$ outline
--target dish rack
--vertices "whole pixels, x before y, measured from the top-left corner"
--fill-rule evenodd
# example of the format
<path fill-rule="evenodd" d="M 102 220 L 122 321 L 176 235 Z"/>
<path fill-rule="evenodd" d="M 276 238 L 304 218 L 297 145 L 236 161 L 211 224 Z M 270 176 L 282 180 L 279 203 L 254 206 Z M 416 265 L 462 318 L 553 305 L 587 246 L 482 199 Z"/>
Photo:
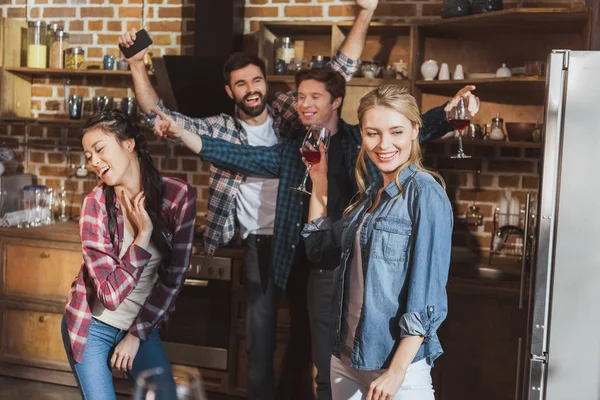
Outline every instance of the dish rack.
<path fill-rule="evenodd" d="M 525 208 L 523 207 L 518 214 L 505 213 L 501 213 L 499 208 L 495 208 L 493 218 L 493 229 L 490 244 L 490 251 L 488 265 L 491 265 L 493 256 L 502 256 L 523 257 L 523 246 L 525 226 Z"/>

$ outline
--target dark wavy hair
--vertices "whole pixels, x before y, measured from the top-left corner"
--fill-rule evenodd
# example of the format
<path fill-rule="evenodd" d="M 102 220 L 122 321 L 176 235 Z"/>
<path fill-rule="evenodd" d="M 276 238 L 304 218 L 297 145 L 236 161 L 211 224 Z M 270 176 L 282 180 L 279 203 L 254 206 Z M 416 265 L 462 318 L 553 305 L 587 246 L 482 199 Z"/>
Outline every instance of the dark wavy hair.
<path fill-rule="evenodd" d="M 109 134 L 114 135 L 119 142 L 134 139 L 135 144 L 134 148 L 139 162 L 143 192 L 146 197 L 146 209 L 153 224 L 152 241 L 159 251 L 164 260 L 170 257 L 171 249 L 164 234 L 167 223 L 162 213 L 162 202 L 164 194 L 164 186 L 160 172 L 155 166 L 151 157 L 146 148 L 146 139 L 132 119 L 119 110 L 112 110 L 93 115 L 84 125 L 81 132 L 81 137 L 91 130 L 100 129 Z M 103 189 L 108 217 L 108 228 L 112 242 L 114 242 L 114 233 L 116 229 L 116 218 L 115 195 L 114 187 L 103 184 Z"/>

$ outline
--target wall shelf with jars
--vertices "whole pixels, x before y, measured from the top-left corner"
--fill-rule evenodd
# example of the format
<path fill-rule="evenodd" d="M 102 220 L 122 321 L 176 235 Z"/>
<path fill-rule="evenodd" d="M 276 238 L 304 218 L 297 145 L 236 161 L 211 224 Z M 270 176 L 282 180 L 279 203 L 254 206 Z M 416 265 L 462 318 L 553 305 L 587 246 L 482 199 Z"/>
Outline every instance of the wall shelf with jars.
<path fill-rule="evenodd" d="M 121 77 L 131 77 L 131 71 L 127 70 L 114 70 L 92 69 L 65 69 L 43 68 L 15 67 L 8 67 L 4 70 L 17 74 L 30 77 L 36 77 L 41 76 L 65 78 L 74 77 L 97 76 L 108 77 L 112 77 L 116 76 Z M 152 72 L 148 72 L 150 76 L 154 76 Z"/>
<path fill-rule="evenodd" d="M 363 71 L 358 71 L 356 80 L 349 83 L 342 116 L 349 122 L 356 123 L 356 107 L 360 98 L 375 86 L 387 83 L 405 83 L 420 103 L 424 111 L 444 102 L 466 84 L 476 84 L 476 92 L 482 102 L 477 118 L 481 124 L 489 123 L 499 112 L 507 122 L 541 122 L 543 112 L 546 58 L 552 49 L 563 48 L 578 50 L 590 49 L 593 14 L 589 8 L 518 8 L 412 24 L 374 22 L 370 25 L 362 60 L 369 78 L 362 77 Z M 274 22 L 264 21 L 257 34 L 258 54 L 266 61 L 269 80 L 277 90 L 294 83 L 293 74 L 297 69 L 310 67 L 313 55 L 331 56 L 340 47 L 351 28 L 353 21 L 315 23 L 295 22 Z M 293 58 L 305 59 L 296 62 L 291 72 L 281 69 L 276 73 L 283 73 L 283 77 L 275 76 L 275 62 L 277 58 L 277 47 L 286 67 Z M 402 79 L 389 79 L 393 67 L 395 76 Z"/>

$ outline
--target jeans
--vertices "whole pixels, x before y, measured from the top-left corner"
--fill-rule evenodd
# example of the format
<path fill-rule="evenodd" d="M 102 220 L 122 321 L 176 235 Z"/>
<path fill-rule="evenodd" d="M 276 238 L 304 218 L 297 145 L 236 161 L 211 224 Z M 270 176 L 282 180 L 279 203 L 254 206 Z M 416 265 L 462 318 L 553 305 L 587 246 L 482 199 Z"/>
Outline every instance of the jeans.
<path fill-rule="evenodd" d="M 331 357 L 331 379 L 333 399 L 338 400 L 361 400 L 366 398 L 371 383 L 385 372 L 385 370 L 360 370 L 350 367 L 350 361 L 343 355 L 341 360 L 334 356 Z M 434 400 L 434 391 L 432 387 L 431 368 L 424 359 L 415 363 L 411 364 L 407 370 L 404 381 L 398 392 L 392 398 L 392 400 Z"/>
<path fill-rule="evenodd" d="M 317 368 L 316 385 L 317 383 L 317 400 L 332 400 L 330 377 L 331 346 L 330 333 L 331 307 L 333 292 L 333 286 L 334 282 L 333 275 L 334 271 L 322 269 L 312 268 L 310 272 L 308 284 L 308 306 L 310 317 L 310 321 L 312 352 L 313 359 Z"/>
<path fill-rule="evenodd" d="M 116 400 L 111 369 L 109 364 L 112 353 L 117 345 L 127 333 L 127 331 L 115 328 L 93 318 L 90 325 L 87 343 L 82 361 L 78 363 L 72 359 L 70 344 L 65 317 L 63 317 L 61 330 L 64 345 L 70 365 L 80 389 L 84 400 Z M 176 399 L 175 385 L 172 375 L 171 365 L 165 352 L 157 329 L 152 332 L 148 340 L 141 342 L 133 363 L 133 369 L 126 374 L 133 382 L 142 371 L 160 366 L 165 372 L 165 385 L 172 385 L 173 399 Z"/>
<path fill-rule="evenodd" d="M 314 398 L 312 387 L 312 367 L 309 324 L 306 293 L 308 270 L 305 266 L 296 264 L 292 266 L 286 290 L 289 303 L 290 319 L 290 338 L 282 363 L 279 384 L 275 388 L 274 359 L 276 340 L 278 308 L 283 290 L 276 286 L 266 273 L 260 271 L 270 271 L 271 236 L 261 235 L 249 235 L 245 242 L 245 270 L 247 303 L 246 308 L 246 350 L 248 358 L 248 378 L 247 387 L 249 400 L 287 400 L 291 399 L 308 400 Z"/>

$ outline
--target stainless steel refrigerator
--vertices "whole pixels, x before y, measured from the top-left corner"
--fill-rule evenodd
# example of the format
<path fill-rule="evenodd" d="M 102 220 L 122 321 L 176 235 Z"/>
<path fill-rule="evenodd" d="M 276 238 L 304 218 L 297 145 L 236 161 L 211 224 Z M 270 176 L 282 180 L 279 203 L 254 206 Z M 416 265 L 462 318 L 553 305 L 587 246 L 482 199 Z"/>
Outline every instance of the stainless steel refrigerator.
<path fill-rule="evenodd" d="M 528 399 L 567 400 L 600 400 L 600 173 L 600 52 L 580 51 L 555 51 L 550 54 L 547 70 L 543 163 L 537 218 L 536 246 L 534 250 L 535 280 L 532 301 L 529 376 L 525 390 Z"/>

